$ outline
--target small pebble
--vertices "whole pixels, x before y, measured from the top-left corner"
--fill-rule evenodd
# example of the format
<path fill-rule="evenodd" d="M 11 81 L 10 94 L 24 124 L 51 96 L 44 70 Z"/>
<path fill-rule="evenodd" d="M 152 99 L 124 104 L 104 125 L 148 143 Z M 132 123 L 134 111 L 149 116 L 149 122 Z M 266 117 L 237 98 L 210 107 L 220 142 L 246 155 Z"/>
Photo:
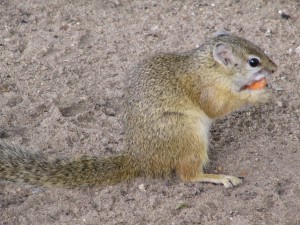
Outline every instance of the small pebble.
<path fill-rule="evenodd" d="M 266 30 L 265 35 L 266 37 L 270 37 L 272 33 L 271 29 L 267 29 L 267 32 Z"/>
<path fill-rule="evenodd" d="M 281 18 L 287 20 L 291 18 L 291 16 L 287 14 L 282 10 L 279 10 L 278 12 L 281 16 Z"/>
<path fill-rule="evenodd" d="M 145 185 L 144 184 L 140 184 L 138 187 L 141 191 L 145 191 Z"/>
<path fill-rule="evenodd" d="M 295 53 L 299 56 L 300 56 L 300 46 L 299 46 L 295 49 Z"/>
<path fill-rule="evenodd" d="M 291 16 L 287 14 L 283 13 L 282 12 L 281 17 L 286 20 L 287 20 L 291 18 Z"/>
<path fill-rule="evenodd" d="M 291 48 L 289 48 L 288 53 L 289 54 L 293 54 L 294 50 Z"/>

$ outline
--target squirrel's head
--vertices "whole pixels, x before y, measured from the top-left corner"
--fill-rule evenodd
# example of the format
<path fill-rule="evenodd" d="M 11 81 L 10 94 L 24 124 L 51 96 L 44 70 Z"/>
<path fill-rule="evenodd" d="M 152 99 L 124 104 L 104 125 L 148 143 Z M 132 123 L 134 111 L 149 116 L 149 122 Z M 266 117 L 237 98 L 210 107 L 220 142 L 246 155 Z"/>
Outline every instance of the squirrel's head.
<path fill-rule="evenodd" d="M 267 78 L 271 74 L 277 70 L 277 66 L 261 49 L 252 43 L 242 38 L 223 33 L 212 39 L 211 43 L 212 51 L 212 56 L 217 63 L 216 67 L 217 66 L 222 68 L 219 69 L 227 71 L 227 72 L 223 78 L 228 79 L 229 83 L 235 85 L 232 87 L 235 91 L 239 91 L 243 90 L 245 86 L 248 86 L 260 80 Z"/>

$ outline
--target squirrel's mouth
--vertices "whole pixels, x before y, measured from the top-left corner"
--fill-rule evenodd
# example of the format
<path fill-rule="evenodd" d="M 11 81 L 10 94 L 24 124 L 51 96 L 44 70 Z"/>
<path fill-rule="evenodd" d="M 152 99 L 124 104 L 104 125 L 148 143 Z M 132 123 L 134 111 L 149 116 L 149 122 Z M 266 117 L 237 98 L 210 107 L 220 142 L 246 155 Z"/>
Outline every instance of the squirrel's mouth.
<path fill-rule="evenodd" d="M 266 88 L 268 86 L 266 78 L 262 78 L 258 80 L 255 80 L 251 83 L 243 86 L 241 90 L 260 90 Z"/>
<path fill-rule="evenodd" d="M 241 90 L 261 90 L 267 87 L 268 85 L 266 77 L 270 74 L 269 73 L 267 70 L 262 69 L 255 73 L 253 77 L 249 82 L 242 86 Z"/>

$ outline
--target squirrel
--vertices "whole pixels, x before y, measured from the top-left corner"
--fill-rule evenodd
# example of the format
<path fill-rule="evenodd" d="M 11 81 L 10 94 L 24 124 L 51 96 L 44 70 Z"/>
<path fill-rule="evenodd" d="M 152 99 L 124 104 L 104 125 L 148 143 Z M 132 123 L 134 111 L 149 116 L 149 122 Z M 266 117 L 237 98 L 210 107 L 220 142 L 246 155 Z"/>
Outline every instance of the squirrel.
<path fill-rule="evenodd" d="M 181 54 L 158 54 L 143 61 L 130 73 L 126 82 L 124 108 L 125 112 L 124 123 L 126 148 L 123 153 L 103 158 L 84 156 L 72 158 L 53 158 L 41 153 L 34 153 L 22 148 L 0 142 L 0 180 L 23 182 L 33 185 L 71 187 L 101 185 L 111 185 L 140 176 L 156 178 L 161 178 L 171 175 L 174 171 L 182 182 L 208 182 L 218 184 L 222 184 L 227 188 L 237 186 L 242 183 L 241 179 L 235 176 L 203 173 L 208 161 L 209 128 L 214 119 L 222 117 L 247 105 L 263 103 L 268 101 L 271 92 L 266 88 L 255 90 L 244 88 L 259 80 L 266 78 L 276 71 L 277 66 L 260 48 L 245 39 L 226 33 L 222 33 L 205 41 L 203 45 L 191 51 Z"/>

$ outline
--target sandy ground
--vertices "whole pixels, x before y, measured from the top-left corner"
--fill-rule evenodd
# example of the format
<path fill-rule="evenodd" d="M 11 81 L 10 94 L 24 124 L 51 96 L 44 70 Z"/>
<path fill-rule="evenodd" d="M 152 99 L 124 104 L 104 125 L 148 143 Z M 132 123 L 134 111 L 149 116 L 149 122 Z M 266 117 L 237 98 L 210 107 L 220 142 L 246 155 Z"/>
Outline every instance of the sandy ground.
<path fill-rule="evenodd" d="M 300 4 L 299 0 L 268 0 L 156 1 L 104 1 L 72 1 L 64 0 L 42 1 L 0 0 L 0 135 L 2 140 L 55 156 L 71 156 L 83 154 L 102 156 L 117 153 L 124 149 L 121 102 L 123 98 L 125 75 L 138 61 L 157 52 L 182 51 L 192 49 L 219 30 L 224 28 L 253 42 L 265 49 L 279 66 L 279 71 L 271 77 L 270 82 L 274 94 L 271 102 L 257 108 L 251 107 L 216 122 L 212 128 L 210 151 L 211 165 L 208 172 L 220 172 L 245 177 L 243 186 L 226 190 L 223 186 L 201 183 L 183 184 L 174 177 L 167 180 L 153 180 L 142 178 L 112 186 L 74 189 L 44 188 L 6 182 L 0 182 L 0 224 L 193 224 L 224 225 L 229 224 L 250 225 L 277 224 L 300 225 L 300 95 Z M 143 183 L 144 189 L 138 188 Z"/>

